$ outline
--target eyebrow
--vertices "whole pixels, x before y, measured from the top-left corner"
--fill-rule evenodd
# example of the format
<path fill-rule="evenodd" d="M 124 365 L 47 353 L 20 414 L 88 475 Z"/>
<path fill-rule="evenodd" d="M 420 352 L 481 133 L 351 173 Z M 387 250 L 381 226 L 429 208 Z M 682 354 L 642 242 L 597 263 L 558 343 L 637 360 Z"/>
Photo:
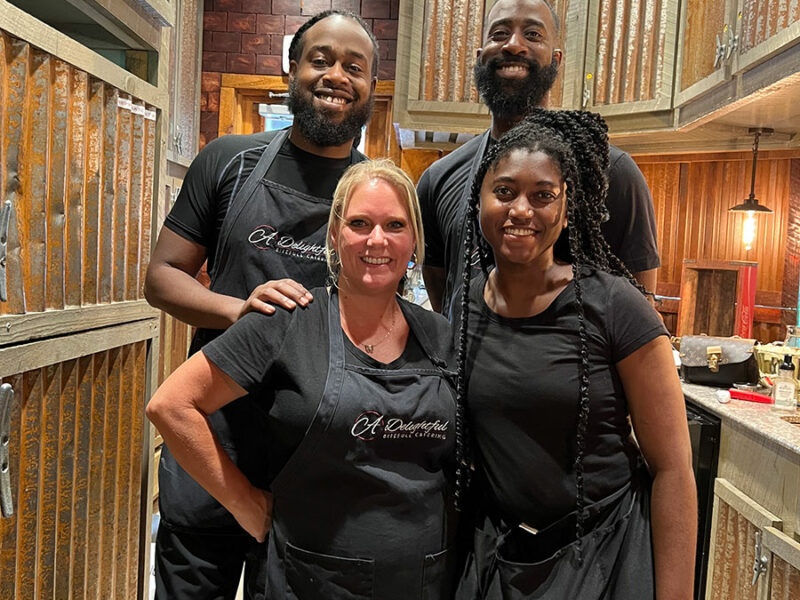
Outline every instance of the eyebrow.
<path fill-rule="evenodd" d="M 511 176 L 501 175 L 501 176 L 494 177 L 492 181 L 496 183 L 499 182 L 516 182 L 515 178 Z M 545 179 L 536 182 L 536 185 L 544 185 L 552 187 L 560 187 L 560 183 Z"/>
<path fill-rule="evenodd" d="M 310 48 L 309 52 L 317 51 L 330 53 L 333 52 L 333 47 L 329 45 L 317 45 Z M 364 54 L 354 50 L 349 49 L 345 51 L 346 56 L 351 56 L 364 61 L 367 61 L 367 58 Z"/>
<path fill-rule="evenodd" d="M 503 19 L 489 23 L 488 31 L 498 26 L 509 26 L 513 25 L 515 20 L 510 18 L 505 18 L 507 19 Z M 543 28 L 547 28 L 544 22 L 538 19 L 532 18 L 524 18 L 523 22 L 524 26 L 534 26 Z"/>

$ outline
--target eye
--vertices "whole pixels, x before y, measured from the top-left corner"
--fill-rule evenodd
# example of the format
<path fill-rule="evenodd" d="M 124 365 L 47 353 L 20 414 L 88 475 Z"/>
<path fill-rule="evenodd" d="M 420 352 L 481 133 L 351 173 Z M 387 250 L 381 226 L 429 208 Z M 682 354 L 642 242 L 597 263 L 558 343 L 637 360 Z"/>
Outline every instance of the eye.
<path fill-rule="evenodd" d="M 349 226 L 352 228 L 356 229 L 365 227 L 367 224 L 365 220 L 363 219 L 357 218 L 349 221 Z"/>
<path fill-rule="evenodd" d="M 357 64 L 350 64 L 348 69 L 352 72 L 357 73 L 361 73 L 363 70 L 361 66 Z"/>
<path fill-rule="evenodd" d="M 316 67 L 325 67 L 328 65 L 328 61 L 324 58 L 320 57 L 318 57 L 311 60 L 311 64 Z"/>
<path fill-rule="evenodd" d="M 395 220 L 391 221 L 387 224 L 387 228 L 390 229 L 395 230 L 399 230 L 405 227 L 405 223 L 403 221 Z"/>
<path fill-rule="evenodd" d="M 489 39 L 496 42 L 503 41 L 509 37 L 509 31 L 505 29 L 497 29 L 489 33 Z"/>
<path fill-rule="evenodd" d="M 538 203 L 543 204 L 549 204 L 553 202 L 558 199 L 559 195 L 555 194 L 550 191 L 540 191 L 535 194 L 534 198 Z"/>
<path fill-rule="evenodd" d="M 509 187 L 502 185 L 498 185 L 493 190 L 494 195 L 501 201 L 505 201 L 513 199 L 515 193 Z"/>
<path fill-rule="evenodd" d="M 534 41 L 542 40 L 543 36 L 540 31 L 536 30 L 530 30 L 525 32 L 525 35 L 526 39 Z"/>

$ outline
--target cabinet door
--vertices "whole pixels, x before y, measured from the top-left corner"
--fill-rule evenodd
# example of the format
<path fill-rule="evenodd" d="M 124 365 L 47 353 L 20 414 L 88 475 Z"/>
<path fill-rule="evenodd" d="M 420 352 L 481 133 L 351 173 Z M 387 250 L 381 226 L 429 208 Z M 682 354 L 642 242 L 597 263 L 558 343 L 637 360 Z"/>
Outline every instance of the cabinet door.
<path fill-rule="evenodd" d="M 800 3 L 786 0 L 740 0 L 740 10 L 737 16 L 738 27 L 738 44 L 734 74 L 747 70 L 785 49 L 800 40 Z M 795 58 L 795 71 L 797 63 Z"/>
<path fill-rule="evenodd" d="M 197 0 L 175 0 L 176 24 L 170 31 L 170 63 L 169 76 L 171 81 L 172 99 L 170 115 L 170 131 L 169 158 L 182 164 L 188 164 L 198 152 L 199 138 L 200 58 L 202 23 L 202 4 Z"/>
<path fill-rule="evenodd" d="M 756 561 L 757 551 L 763 547 L 762 532 L 767 527 L 779 528 L 782 524 L 781 520 L 755 502 L 726 480 L 718 478 L 715 482 L 715 490 L 710 557 L 706 595 L 706 600 L 767 600 L 769 588 L 769 572 L 761 574 L 753 585 L 754 572 L 753 567 Z"/>
<path fill-rule="evenodd" d="M 763 543 L 765 550 L 771 554 L 770 600 L 800 600 L 800 543 L 776 529 L 768 527 L 763 531 Z"/>
<path fill-rule="evenodd" d="M 401 0 L 399 8 L 398 55 L 395 94 L 395 119 L 403 128 L 455 132 L 477 132 L 487 128 L 490 122 L 488 110 L 481 102 L 474 84 L 472 72 L 477 52 L 481 45 L 485 10 L 492 4 L 481 0 Z M 552 4 L 561 22 L 561 39 L 570 42 L 565 49 L 561 72 L 551 92 L 550 103 L 552 107 L 578 107 L 579 79 L 582 72 L 586 16 L 585 4 L 576 0 L 555 0 Z"/>
<path fill-rule="evenodd" d="M 731 79 L 730 56 L 725 57 L 724 53 L 718 58 L 718 47 L 729 42 L 734 36 L 736 17 L 736 0 L 684 0 L 681 5 L 681 17 L 679 31 L 675 105 L 679 106 Z"/>
<path fill-rule="evenodd" d="M 583 106 L 606 116 L 667 110 L 672 108 L 672 90 L 675 65 L 675 44 L 679 7 L 679 0 L 593 0 L 589 12 L 589 31 L 586 47 L 593 50 L 586 53 L 586 68 L 584 78 Z"/>

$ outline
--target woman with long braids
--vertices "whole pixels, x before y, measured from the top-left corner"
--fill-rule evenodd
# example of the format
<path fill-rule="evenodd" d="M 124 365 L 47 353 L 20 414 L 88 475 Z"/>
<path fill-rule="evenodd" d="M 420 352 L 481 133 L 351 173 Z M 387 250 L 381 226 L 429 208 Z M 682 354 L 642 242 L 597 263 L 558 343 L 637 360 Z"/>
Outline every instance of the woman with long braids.
<path fill-rule="evenodd" d="M 696 535 L 696 502 L 689 439 L 682 394 L 664 325 L 622 263 L 608 249 L 599 228 L 604 216 L 608 146 L 606 126 L 600 117 L 586 112 L 537 110 L 490 148 L 474 181 L 464 256 L 473 257 L 472 239 L 476 237 L 483 273 L 472 278 L 471 267 L 464 270 L 459 343 L 459 403 L 466 406 L 467 417 L 458 419 L 457 450 L 461 464 L 475 463 L 471 494 L 477 508 L 474 543 L 458 598 L 523 598 L 639 600 L 691 599 Z M 467 474 L 463 469 L 458 480 L 459 496 L 466 496 Z"/>

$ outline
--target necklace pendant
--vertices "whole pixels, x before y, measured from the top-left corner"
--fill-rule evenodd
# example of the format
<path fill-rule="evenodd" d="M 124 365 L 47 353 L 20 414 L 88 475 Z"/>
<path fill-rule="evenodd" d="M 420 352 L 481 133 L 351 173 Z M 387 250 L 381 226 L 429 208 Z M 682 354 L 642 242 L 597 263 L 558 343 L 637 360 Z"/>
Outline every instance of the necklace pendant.
<path fill-rule="evenodd" d="M 364 344 L 364 346 L 366 353 L 371 354 L 373 353 L 374 349 L 374 345 L 370 344 Z"/>

